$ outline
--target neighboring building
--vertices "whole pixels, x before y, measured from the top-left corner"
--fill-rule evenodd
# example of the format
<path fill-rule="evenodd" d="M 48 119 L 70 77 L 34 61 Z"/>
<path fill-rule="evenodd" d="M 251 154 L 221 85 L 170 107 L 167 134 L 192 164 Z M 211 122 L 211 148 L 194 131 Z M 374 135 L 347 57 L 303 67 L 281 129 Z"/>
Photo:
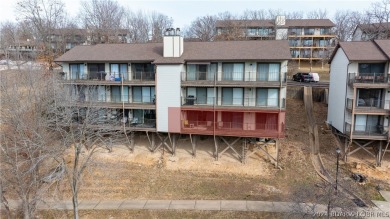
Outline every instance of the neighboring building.
<path fill-rule="evenodd" d="M 350 155 L 349 148 L 354 144 L 359 148 L 372 146 L 377 154 L 377 161 L 380 165 L 384 146 L 389 144 L 390 89 L 389 77 L 390 49 L 390 40 L 373 40 L 375 41 L 357 42 L 340 42 L 336 48 L 330 60 L 330 82 L 328 116 L 327 121 L 336 132 L 338 137 L 342 137 L 346 145 L 345 149 L 346 155 Z"/>
<path fill-rule="evenodd" d="M 102 43 L 129 43 L 129 34 L 126 29 L 122 29 L 106 31 L 88 29 L 68 28 L 63 28 L 61 29 L 57 29 L 53 30 L 49 37 L 49 40 L 51 44 L 52 49 L 59 50 L 65 52 L 78 45 L 92 45 Z"/>
<path fill-rule="evenodd" d="M 275 20 L 237 20 L 217 21 L 216 25 L 217 33 L 216 39 L 229 39 L 266 40 L 283 40 L 287 39 L 289 42 L 292 60 L 297 62 L 299 68 L 311 69 L 317 67 L 322 68 L 326 67 L 328 59 L 336 44 L 335 41 L 335 36 L 332 32 L 331 29 L 335 26 L 333 22 L 328 19 L 285 19 L 285 16 L 277 16 Z"/>
<path fill-rule="evenodd" d="M 42 50 L 43 49 L 39 46 L 40 44 L 33 40 L 28 39 L 26 40 L 22 40 L 16 41 L 14 45 L 10 45 L 6 50 L 6 54 L 5 55 L 8 60 L 9 58 L 18 60 L 19 59 L 34 59 Z"/>
<path fill-rule="evenodd" d="M 57 29 L 53 30 L 50 36 L 49 36 L 51 44 L 52 49 L 59 50 L 65 52 L 78 45 L 85 45 L 87 40 L 87 30 L 85 29 L 71 28 L 63 28 L 61 29 Z"/>
<path fill-rule="evenodd" d="M 355 29 L 352 37 L 352 41 L 365 41 L 379 39 L 389 39 L 390 37 L 390 22 L 384 22 L 382 23 L 362 24 L 357 25 Z"/>
<path fill-rule="evenodd" d="M 111 108 L 118 121 L 125 117 L 127 131 L 141 131 L 163 135 L 188 134 L 192 139 L 200 135 L 223 137 L 229 136 L 238 138 L 229 147 L 243 138 L 245 143 L 250 138 L 274 139 L 278 143 L 278 139 L 285 137 L 286 75 L 288 61 L 291 57 L 287 41 L 229 41 L 207 42 L 184 42 L 182 37 L 176 34 L 164 35 L 164 43 L 126 44 L 100 44 L 92 46 L 77 46 L 58 58 L 55 62 L 61 62 L 66 82 L 74 87 L 76 93 L 81 91 L 83 85 L 95 86 L 99 99 L 85 101 L 97 101 L 102 108 Z M 99 72 L 105 72 L 107 76 L 100 78 Z M 218 149 L 218 139 L 215 143 Z"/>

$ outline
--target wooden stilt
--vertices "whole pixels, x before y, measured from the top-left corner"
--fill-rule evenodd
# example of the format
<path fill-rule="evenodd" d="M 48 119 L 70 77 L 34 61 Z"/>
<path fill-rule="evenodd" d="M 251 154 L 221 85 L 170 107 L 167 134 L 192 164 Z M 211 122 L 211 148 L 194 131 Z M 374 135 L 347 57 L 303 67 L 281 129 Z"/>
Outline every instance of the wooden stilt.
<path fill-rule="evenodd" d="M 377 166 L 380 167 L 381 165 L 382 149 L 383 145 L 383 141 L 380 141 L 378 147 L 378 149 L 376 155 Z"/>
<path fill-rule="evenodd" d="M 219 140 L 217 136 L 214 136 L 214 143 L 215 147 L 214 156 L 215 160 L 218 161 L 218 155 L 219 157 L 218 152 L 218 142 Z"/>
<path fill-rule="evenodd" d="M 276 149 L 276 160 L 275 167 L 278 168 L 279 168 L 279 149 L 280 143 L 278 138 L 276 141 L 275 139 Z"/>

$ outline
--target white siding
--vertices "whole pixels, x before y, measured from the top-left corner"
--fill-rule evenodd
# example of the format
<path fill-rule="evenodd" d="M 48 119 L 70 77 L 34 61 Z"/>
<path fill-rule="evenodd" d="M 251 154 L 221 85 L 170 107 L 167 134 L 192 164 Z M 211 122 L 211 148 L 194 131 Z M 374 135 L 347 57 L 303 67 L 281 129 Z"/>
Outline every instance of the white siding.
<path fill-rule="evenodd" d="M 156 103 L 157 125 L 157 132 L 168 132 L 168 107 L 180 107 L 180 89 L 181 91 L 180 75 L 183 70 L 183 65 L 158 65 L 156 73 Z"/>
<path fill-rule="evenodd" d="M 330 73 L 329 101 L 328 108 L 328 116 L 327 121 L 334 127 L 341 132 L 345 131 L 344 130 L 344 124 L 346 93 L 347 80 L 348 72 L 348 64 L 349 62 L 343 50 L 340 48 L 336 53 L 331 64 Z"/>

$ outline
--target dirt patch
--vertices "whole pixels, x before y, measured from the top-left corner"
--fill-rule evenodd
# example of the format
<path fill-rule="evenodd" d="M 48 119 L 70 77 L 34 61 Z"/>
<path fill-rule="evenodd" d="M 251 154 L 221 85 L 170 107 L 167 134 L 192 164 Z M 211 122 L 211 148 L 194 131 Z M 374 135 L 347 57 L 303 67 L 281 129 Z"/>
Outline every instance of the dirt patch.
<path fill-rule="evenodd" d="M 129 199 L 207 199 L 291 201 L 292 188 L 297 185 L 315 185 L 322 182 L 313 168 L 309 155 L 310 149 L 309 145 L 307 121 L 302 100 L 288 99 L 287 104 L 288 111 L 286 120 L 287 136 L 280 144 L 280 163 L 281 169 L 275 169 L 273 164 L 261 153 L 255 153 L 248 159 L 246 164 L 242 164 L 234 153 L 230 149 L 216 162 L 213 157 L 214 144 L 212 138 L 201 139 L 198 143 L 196 158 L 193 158 L 191 152 L 192 148 L 189 138 L 178 139 L 176 156 L 172 157 L 166 150 L 161 150 L 151 153 L 148 148 L 149 142 L 146 135 L 137 135 L 135 151 L 131 153 L 124 145 L 114 147 L 111 153 L 105 150 L 100 151 L 96 156 L 93 163 L 86 173 L 80 193 L 80 199 L 104 199 L 108 200 Z M 368 168 L 366 171 L 371 183 L 364 185 L 357 184 L 350 180 L 350 175 L 353 170 L 351 165 L 340 163 L 340 183 L 348 184 L 367 200 L 377 197 L 378 193 L 375 188 L 379 184 L 383 187 L 389 186 L 389 177 L 388 158 L 386 158 L 382 169 L 374 168 Z M 336 165 L 336 157 L 335 150 L 337 143 L 331 133 L 326 130 L 325 122 L 327 111 L 326 105 L 322 103 L 314 103 L 314 111 L 320 131 L 320 144 L 322 157 L 326 167 L 331 175 L 335 175 Z M 59 187 L 63 198 L 70 198 L 70 192 L 68 184 L 64 181 Z M 276 154 L 274 147 L 269 146 L 269 153 Z M 240 153 L 241 149 L 237 146 L 236 151 Z"/>

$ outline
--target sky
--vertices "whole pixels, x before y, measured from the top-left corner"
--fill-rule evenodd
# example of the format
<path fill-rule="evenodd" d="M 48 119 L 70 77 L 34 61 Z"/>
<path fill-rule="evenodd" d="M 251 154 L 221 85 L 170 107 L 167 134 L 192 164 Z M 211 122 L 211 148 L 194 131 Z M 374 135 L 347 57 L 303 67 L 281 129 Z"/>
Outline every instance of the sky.
<path fill-rule="evenodd" d="M 336 10 L 353 10 L 362 11 L 370 8 L 372 2 L 377 2 L 374 0 L 271 0 L 242 0 L 238 1 L 206 0 L 193 1 L 187 0 L 146 0 L 142 1 L 136 0 L 116 0 L 122 5 L 134 11 L 142 10 L 146 12 L 156 11 L 171 17 L 174 21 L 174 27 L 184 28 L 190 25 L 193 20 L 200 16 L 209 15 L 215 15 L 221 12 L 229 11 L 230 12 L 238 15 L 247 9 L 251 10 L 268 9 L 280 9 L 284 11 L 301 11 L 306 12 L 321 9 L 326 9 L 330 18 L 332 18 Z M 0 22 L 8 21 L 17 21 L 15 8 L 17 0 L 1 0 L 0 7 Z M 80 9 L 80 0 L 62 0 L 65 4 L 65 9 L 70 16 L 76 16 Z"/>

